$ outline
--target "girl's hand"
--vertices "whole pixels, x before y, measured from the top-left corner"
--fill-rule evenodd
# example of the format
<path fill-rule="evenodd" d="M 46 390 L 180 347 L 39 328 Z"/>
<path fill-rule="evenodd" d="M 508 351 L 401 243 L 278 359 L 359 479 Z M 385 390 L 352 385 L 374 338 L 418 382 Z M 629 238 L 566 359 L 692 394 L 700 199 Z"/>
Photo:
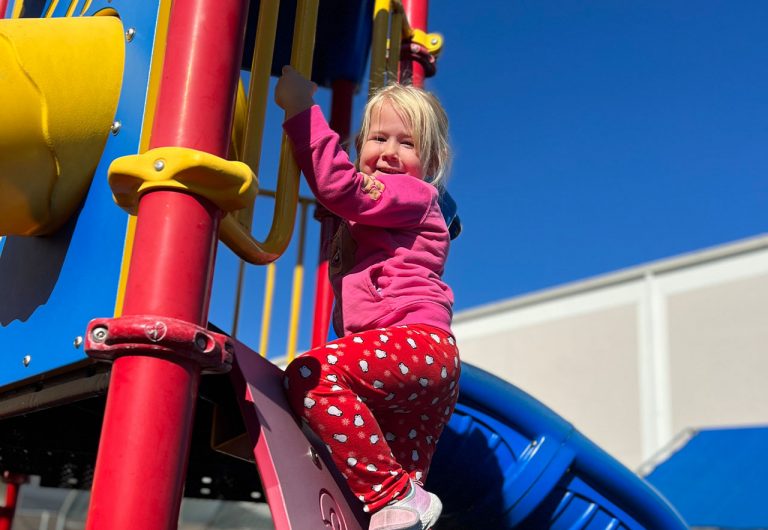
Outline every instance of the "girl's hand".
<path fill-rule="evenodd" d="M 286 119 L 291 117 L 311 107 L 314 103 L 313 96 L 317 89 L 317 85 L 304 77 L 290 66 L 284 66 L 282 70 L 282 75 L 278 81 L 275 90 L 275 101 L 286 113 Z"/>

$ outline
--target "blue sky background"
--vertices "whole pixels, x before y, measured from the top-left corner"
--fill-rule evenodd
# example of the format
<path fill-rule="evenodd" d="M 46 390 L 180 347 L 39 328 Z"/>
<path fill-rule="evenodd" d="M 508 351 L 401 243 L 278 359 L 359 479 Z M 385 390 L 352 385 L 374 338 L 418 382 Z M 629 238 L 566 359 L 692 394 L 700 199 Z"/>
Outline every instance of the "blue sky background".
<path fill-rule="evenodd" d="M 427 84 L 443 101 L 450 117 L 455 158 L 449 189 L 457 201 L 465 230 L 453 246 L 445 277 L 455 290 L 457 311 L 655 260 L 765 233 L 768 179 L 768 2 L 704 0 L 697 2 L 675 0 L 638 2 L 560 0 L 488 1 L 476 4 L 432 0 L 430 30 L 444 34 L 445 45 L 438 63 L 438 75 Z M 249 343 L 258 343 L 263 269 L 249 268 L 240 334 Z M 230 318 L 235 266 L 227 250 L 221 251 L 213 310 L 223 322 Z M 286 300 L 295 253 L 293 247 L 278 263 L 279 291 Z M 276 165 L 275 148 L 266 140 L 262 168 L 262 186 L 268 188 Z M 285 335 L 279 323 L 288 317 L 288 301 L 275 301 L 275 350 Z M 312 283 L 307 282 L 300 346 L 308 345 Z M 271 204 L 260 198 L 256 227 L 263 226 Z M 315 246 L 307 246 L 307 278 L 314 278 Z M 271 108 L 267 128 L 279 131 L 280 115 Z M 356 103 L 355 128 L 363 100 L 362 91 Z M 317 100 L 328 109 L 328 93 L 320 93 Z"/>

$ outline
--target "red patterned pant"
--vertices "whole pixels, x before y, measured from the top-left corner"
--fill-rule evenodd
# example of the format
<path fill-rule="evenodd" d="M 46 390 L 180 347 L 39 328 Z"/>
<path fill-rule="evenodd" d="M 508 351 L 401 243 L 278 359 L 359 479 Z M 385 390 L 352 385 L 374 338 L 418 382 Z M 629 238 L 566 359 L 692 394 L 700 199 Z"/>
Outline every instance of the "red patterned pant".
<path fill-rule="evenodd" d="M 375 512 L 406 493 L 409 479 L 425 481 L 438 438 L 453 411 L 458 395 L 460 368 L 458 351 L 453 338 L 442 330 L 425 325 L 409 325 L 367 331 L 344 337 L 309 351 L 294 360 L 286 370 L 286 388 L 291 407 L 326 444 L 336 464 L 353 492 L 365 505 L 365 511 Z"/>

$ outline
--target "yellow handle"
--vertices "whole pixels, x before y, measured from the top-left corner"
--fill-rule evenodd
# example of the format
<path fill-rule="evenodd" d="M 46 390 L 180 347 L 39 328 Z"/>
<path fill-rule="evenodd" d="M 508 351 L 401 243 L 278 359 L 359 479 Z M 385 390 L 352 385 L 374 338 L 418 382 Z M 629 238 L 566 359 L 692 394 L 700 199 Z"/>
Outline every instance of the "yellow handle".
<path fill-rule="evenodd" d="M 278 173 L 275 208 L 272 225 L 264 242 L 257 241 L 250 235 L 250 227 L 243 225 L 231 215 L 224 217 L 221 226 L 221 240 L 242 259 L 252 264 L 265 264 L 276 260 L 285 250 L 289 244 L 295 223 L 299 184 L 299 169 L 292 154 L 289 140 L 283 135 Z M 311 74 L 319 0 L 299 0 L 295 20 L 291 64 L 298 72 L 309 78 Z M 254 124 L 258 127 L 263 127 L 263 112 L 260 101 L 266 102 L 266 88 L 259 88 L 260 92 L 251 96 L 259 99 L 253 104 Z M 271 57 L 267 60 L 261 56 L 267 54 L 268 50 L 257 47 L 255 53 L 259 53 L 261 64 L 254 63 L 253 69 L 266 69 L 268 82 L 268 73 L 271 66 Z M 276 1 L 262 2 L 262 8 L 267 9 L 270 16 L 276 17 Z M 250 153 L 248 157 L 254 156 L 254 151 L 260 151 L 260 145 L 251 145 L 243 150 Z M 266 32 L 272 31 L 271 26 L 272 22 L 265 22 Z M 258 72 L 259 76 L 257 83 L 263 83 L 263 72 Z M 256 133 L 257 128 L 252 134 L 253 138 L 260 138 L 261 133 Z M 259 157 L 256 153 L 254 160 L 258 163 Z M 246 142 L 250 133 L 246 131 Z"/>

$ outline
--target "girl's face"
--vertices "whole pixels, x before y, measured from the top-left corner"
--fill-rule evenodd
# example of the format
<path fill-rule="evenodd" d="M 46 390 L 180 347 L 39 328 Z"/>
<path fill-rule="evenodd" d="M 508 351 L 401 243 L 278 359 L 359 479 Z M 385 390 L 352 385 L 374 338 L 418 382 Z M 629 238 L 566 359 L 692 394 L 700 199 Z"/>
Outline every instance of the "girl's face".
<path fill-rule="evenodd" d="M 390 102 L 385 100 L 378 108 L 373 109 L 371 118 L 370 129 L 362 145 L 359 156 L 360 170 L 367 175 L 376 176 L 383 174 L 407 174 L 422 180 L 424 177 L 422 165 L 410 127 L 395 109 Z"/>

